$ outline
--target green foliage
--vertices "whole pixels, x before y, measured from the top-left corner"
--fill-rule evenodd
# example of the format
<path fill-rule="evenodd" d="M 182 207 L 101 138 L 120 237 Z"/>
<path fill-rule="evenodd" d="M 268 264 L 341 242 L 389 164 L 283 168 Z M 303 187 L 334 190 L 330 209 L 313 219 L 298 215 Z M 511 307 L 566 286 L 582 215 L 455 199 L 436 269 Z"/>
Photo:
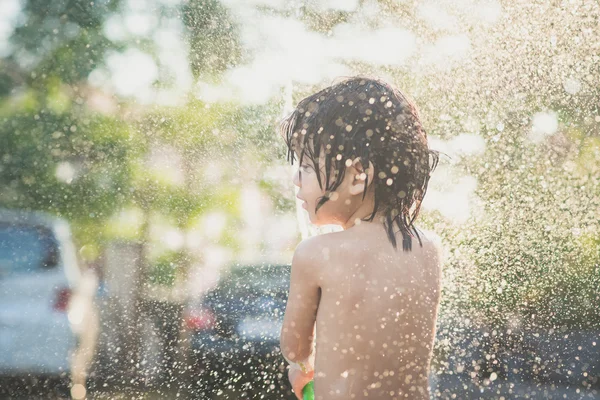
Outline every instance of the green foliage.
<path fill-rule="evenodd" d="M 452 303 L 446 306 L 460 308 L 473 318 L 477 317 L 495 325 L 526 324 L 546 327 L 569 326 L 580 328 L 599 327 L 600 323 L 597 306 L 600 295 L 600 242 L 586 239 L 586 235 L 598 235 L 597 216 L 593 210 L 599 210 L 600 179 L 581 169 L 569 170 L 571 164 L 576 166 L 581 154 L 590 154 L 590 149 L 574 149 L 570 152 L 552 153 L 552 144 L 533 146 L 521 138 L 508 133 L 494 144 L 490 144 L 482 161 L 471 159 L 471 170 L 476 172 L 480 186 L 477 193 L 485 205 L 485 217 L 471 221 L 459 229 L 450 227 L 446 245 L 453 250 L 448 266 L 453 283 L 447 287 L 447 294 Z M 600 165 L 600 154 L 596 152 L 593 165 Z"/>
<path fill-rule="evenodd" d="M 131 173 L 130 162 L 139 155 L 140 147 L 128 127 L 120 121 L 95 114 L 74 112 L 62 114 L 41 110 L 37 113 L 20 113 L 0 120 L 0 157 L 2 161 L 0 181 L 5 188 L 0 199 L 3 206 L 46 210 L 73 219 L 92 219 L 98 222 L 110 215 L 114 209 L 128 201 Z"/>
<path fill-rule="evenodd" d="M 173 286 L 175 282 L 177 271 L 184 263 L 183 254 L 176 252 L 169 252 L 162 255 L 151 264 L 148 274 L 148 279 L 149 283 L 165 286 Z"/>
<path fill-rule="evenodd" d="M 118 7 L 119 1 L 113 0 L 106 2 L 93 2 L 81 0 L 60 0 L 54 1 L 30 0 L 24 3 L 23 13 L 25 17 L 24 23 L 17 27 L 11 38 L 11 42 L 18 50 L 10 58 L 18 61 L 22 68 L 29 72 L 26 76 L 25 82 L 29 86 L 43 91 L 48 78 L 59 77 L 63 83 L 76 84 L 86 79 L 90 72 L 102 63 L 105 51 L 116 46 L 102 34 L 102 25 L 106 16 Z M 24 59 L 30 60 L 26 63 L 20 62 Z"/>
<path fill-rule="evenodd" d="M 191 0 L 182 9 L 183 20 L 187 28 L 192 51 L 190 60 L 193 71 L 196 75 L 204 74 L 215 77 L 240 61 L 242 56 L 242 49 L 238 39 L 237 28 L 227 9 L 217 0 Z"/>

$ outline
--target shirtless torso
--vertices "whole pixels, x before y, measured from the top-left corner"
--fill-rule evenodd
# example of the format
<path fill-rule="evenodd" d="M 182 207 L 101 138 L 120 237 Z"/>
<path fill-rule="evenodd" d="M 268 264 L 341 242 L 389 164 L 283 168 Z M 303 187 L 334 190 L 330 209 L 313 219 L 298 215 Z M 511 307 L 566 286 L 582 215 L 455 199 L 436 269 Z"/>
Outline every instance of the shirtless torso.
<path fill-rule="evenodd" d="M 394 250 L 381 225 L 366 223 L 345 231 L 322 235 L 319 242 L 323 256 L 322 274 L 318 276 L 320 295 L 316 323 L 315 398 L 319 400 L 350 399 L 429 399 L 428 373 L 435 332 L 435 324 L 440 296 L 440 261 L 439 244 L 421 233 L 422 248 L 417 239 L 413 238 L 412 251 L 402 252 L 402 234 L 397 234 L 399 249 Z"/>

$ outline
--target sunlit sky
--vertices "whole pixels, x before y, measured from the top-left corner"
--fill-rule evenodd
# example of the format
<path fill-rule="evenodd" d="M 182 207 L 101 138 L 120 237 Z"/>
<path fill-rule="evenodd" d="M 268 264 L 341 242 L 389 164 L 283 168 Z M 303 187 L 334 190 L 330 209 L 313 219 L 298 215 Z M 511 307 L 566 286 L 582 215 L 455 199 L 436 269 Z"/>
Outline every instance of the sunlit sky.
<path fill-rule="evenodd" d="M 0 14 L 0 57 L 6 57 L 12 50 L 9 43 L 9 39 L 18 21 L 21 11 L 21 5 L 19 0 L 2 0 L 2 11 Z"/>
<path fill-rule="evenodd" d="M 355 2 L 330 1 L 319 3 L 321 7 L 331 9 L 355 10 L 358 17 L 337 25 L 327 34 L 319 33 L 311 30 L 297 18 L 266 15 L 257 9 L 257 5 L 268 3 L 271 7 L 282 8 L 289 7 L 289 1 L 256 1 L 226 0 L 225 3 L 240 24 L 242 40 L 247 51 L 255 56 L 249 64 L 239 66 L 228 71 L 224 83 L 215 88 L 200 81 L 197 94 L 200 98 L 209 101 L 234 98 L 242 102 L 263 103 L 279 93 L 282 87 L 291 82 L 314 84 L 330 81 L 338 76 L 353 74 L 347 63 L 351 61 L 393 67 L 413 65 L 417 71 L 429 66 L 431 73 L 446 71 L 454 63 L 468 60 L 471 47 L 471 40 L 458 23 L 456 17 L 448 12 L 443 1 L 429 1 L 419 5 L 417 15 L 434 29 L 441 29 L 447 34 L 432 42 L 423 41 L 407 27 L 399 25 L 395 19 L 383 16 L 376 1 L 366 2 L 360 6 Z M 479 23 L 494 25 L 501 13 L 501 8 L 497 0 L 483 1 L 463 1 L 465 7 L 473 11 L 471 18 Z"/>
<path fill-rule="evenodd" d="M 352 73 L 346 63 L 352 60 L 376 65 L 404 66 L 410 59 L 421 67 L 430 66 L 445 70 L 455 62 L 467 60 L 471 47 L 471 40 L 452 12 L 452 2 L 427 0 L 418 6 L 417 15 L 433 29 L 442 31 L 446 34 L 431 43 L 419 40 L 415 33 L 388 17 L 383 17 L 376 1 L 368 1 L 359 6 L 359 1 L 335 0 L 309 2 L 314 7 L 330 10 L 356 11 L 358 16 L 346 23 L 338 24 L 328 35 L 312 31 L 297 18 L 268 15 L 258 10 L 262 5 L 278 9 L 289 9 L 291 2 L 281 0 L 223 0 L 239 25 L 244 49 L 253 56 L 249 63 L 230 69 L 218 88 L 199 81 L 196 91 L 198 96 L 208 101 L 234 98 L 243 103 L 263 103 L 280 93 L 281 88 L 290 82 L 314 84 Z M 177 98 L 194 87 L 188 60 L 188 51 L 183 39 L 183 26 L 181 20 L 161 14 L 159 5 L 178 6 L 179 0 L 129 0 L 124 2 L 121 10 L 106 19 L 103 32 L 112 41 L 130 43 L 138 38 L 152 38 L 159 50 L 156 59 L 136 48 L 130 48 L 121 53 L 110 52 L 106 54 L 106 65 L 90 74 L 90 83 L 121 95 L 134 97 L 138 102 L 176 103 Z M 19 0 L 4 0 L 0 20 L 0 56 L 11 51 L 8 39 L 13 29 L 19 22 L 21 5 Z M 493 25 L 502 13 L 501 5 L 495 0 L 480 1 L 462 0 L 460 5 L 472 11 L 470 15 L 475 22 Z M 152 88 L 161 68 L 174 77 L 174 85 L 169 90 Z M 376 28 L 371 27 L 376 20 Z"/>

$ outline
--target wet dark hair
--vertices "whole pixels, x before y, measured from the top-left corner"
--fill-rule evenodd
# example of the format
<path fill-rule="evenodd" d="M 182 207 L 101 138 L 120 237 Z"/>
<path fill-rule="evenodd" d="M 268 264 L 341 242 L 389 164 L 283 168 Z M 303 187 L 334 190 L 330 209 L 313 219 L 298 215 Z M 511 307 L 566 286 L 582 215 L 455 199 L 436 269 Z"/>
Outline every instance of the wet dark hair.
<path fill-rule="evenodd" d="M 413 224 L 418 215 L 422 201 L 426 193 L 430 175 L 437 165 L 439 158 L 438 152 L 429 150 L 426 133 L 423 128 L 415 105 L 399 90 L 381 80 L 363 77 L 351 77 L 324 89 L 300 101 L 295 110 L 281 122 L 279 127 L 288 147 L 287 159 L 293 166 L 295 153 L 300 149 L 299 160 L 300 164 L 307 153 L 316 169 L 320 172 L 319 159 L 321 152 L 325 152 L 325 195 L 318 200 L 315 213 L 329 200 L 332 192 L 336 190 L 344 179 L 346 161 L 358 158 L 363 168 L 369 168 L 369 161 L 374 165 L 374 209 L 372 215 L 363 221 L 372 221 L 380 208 L 385 217 L 384 224 L 388 237 L 396 250 L 397 246 L 393 226 L 395 222 L 403 235 L 403 251 L 411 250 L 413 232 L 422 244 L 420 237 Z M 362 199 L 364 200 L 368 187 L 368 174 Z M 321 176 L 316 173 L 319 185 L 323 191 Z"/>

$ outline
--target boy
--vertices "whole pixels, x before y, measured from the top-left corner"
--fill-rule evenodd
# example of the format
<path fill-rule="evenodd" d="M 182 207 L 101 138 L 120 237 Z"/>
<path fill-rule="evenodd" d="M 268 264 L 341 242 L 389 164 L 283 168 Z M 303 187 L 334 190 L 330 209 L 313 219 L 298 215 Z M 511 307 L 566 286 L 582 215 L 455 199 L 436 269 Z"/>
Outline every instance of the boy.
<path fill-rule="evenodd" d="M 429 178 L 438 161 L 437 153 L 430 150 L 416 108 L 401 92 L 380 80 L 359 77 L 345 80 L 304 99 L 281 125 L 281 134 L 286 141 L 292 164 L 296 155 L 299 159 L 299 169 L 294 177 L 294 184 L 299 187 L 297 197 L 301 199 L 313 225 L 339 224 L 344 230 L 310 238 L 299 244 L 293 256 L 290 289 L 280 340 L 282 355 L 290 363 L 289 378 L 297 398 L 302 400 L 302 387 L 314 379 L 315 399 L 429 399 L 428 375 L 440 295 L 440 268 L 439 245 L 412 226 L 426 191 Z M 399 240 L 403 250 L 398 251 Z"/>

